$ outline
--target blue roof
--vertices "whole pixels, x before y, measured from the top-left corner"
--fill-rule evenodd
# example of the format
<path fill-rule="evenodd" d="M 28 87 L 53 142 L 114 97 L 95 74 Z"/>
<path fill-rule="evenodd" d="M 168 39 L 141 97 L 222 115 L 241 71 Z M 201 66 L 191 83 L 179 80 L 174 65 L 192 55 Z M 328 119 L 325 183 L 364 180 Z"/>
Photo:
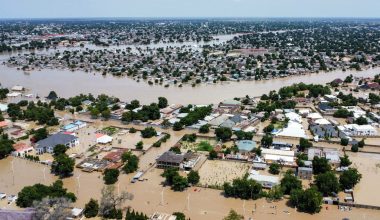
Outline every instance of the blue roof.
<path fill-rule="evenodd" d="M 240 151 L 244 151 L 248 152 L 254 149 L 255 147 L 256 149 L 256 142 L 249 140 L 241 140 L 243 141 L 239 141 L 237 142 L 237 146 L 239 150 Z"/>

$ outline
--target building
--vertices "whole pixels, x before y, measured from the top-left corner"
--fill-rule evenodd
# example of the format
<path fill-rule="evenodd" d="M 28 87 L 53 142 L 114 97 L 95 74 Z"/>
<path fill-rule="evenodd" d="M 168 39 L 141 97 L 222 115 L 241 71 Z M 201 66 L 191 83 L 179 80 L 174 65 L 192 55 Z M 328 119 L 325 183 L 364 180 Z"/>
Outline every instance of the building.
<path fill-rule="evenodd" d="M 190 152 L 183 154 L 175 154 L 177 153 L 170 151 L 164 152 L 161 156 L 156 159 L 157 165 L 155 165 L 159 168 L 163 168 L 164 169 L 172 167 L 180 169 L 191 170 L 196 164 L 199 160 L 200 158 L 197 154 Z"/>
<path fill-rule="evenodd" d="M 339 137 L 343 138 L 347 138 L 351 136 L 373 136 L 377 135 L 377 129 L 370 125 L 362 125 L 352 124 L 348 124 L 346 125 L 338 126 L 339 133 Z"/>
<path fill-rule="evenodd" d="M 175 220 L 177 219 L 176 216 L 164 213 L 160 213 L 156 212 L 148 219 L 153 220 Z"/>
<path fill-rule="evenodd" d="M 54 149 L 56 145 L 64 145 L 70 148 L 79 145 L 79 141 L 78 137 L 69 134 L 57 133 L 37 142 L 35 148 L 37 153 L 40 154 L 47 152 L 48 153 L 53 153 Z"/>
<path fill-rule="evenodd" d="M 8 109 L 8 105 L 6 104 L 4 104 L 0 103 L 0 112 L 6 112 Z"/>
<path fill-rule="evenodd" d="M 238 148 L 240 153 L 246 153 L 250 152 L 254 149 L 256 148 L 256 142 L 248 140 L 241 140 L 243 141 L 238 141 L 236 144 Z"/>
<path fill-rule="evenodd" d="M 96 133 L 96 143 L 101 144 L 106 144 L 112 142 L 113 138 L 112 137 L 105 134 L 100 133 Z"/>
<path fill-rule="evenodd" d="M 313 175 L 313 169 L 309 167 L 299 167 L 298 170 L 298 176 L 300 179 L 304 179 L 311 180 Z"/>
<path fill-rule="evenodd" d="M 257 182 L 262 185 L 262 187 L 271 189 L 272 188 L 280 184 L 279 177 L 266 175 L 262 175 L 257 171 L 251 170 L 250 174 L 248 177 L 249 180 L 253 180 Z"/>
<path fill-rule="evenodd" d="M 272 147 L 276 149 L 281 149 L 279 150 L 283 149 L 287 149 L 292 148 L 293 144 L 291 144 L 284 142 L 273 142 L 272 145 Z"/>
<path fill-rule="evenodd" d="M 83 128 L 87 126 L 87 123 L 86 122 L 78 121 L 80 120 L 76 121 L 72 123 L 68 124 L 64 126 L 63 126 L 61 130 L 65 132 L 71 132 L 81 129 L 79 128 Z"/>
<path fill-rule="evenodd" d="M 14 151 L 13 150 L 12 155 L 16 156 L 20 156 L 23 157 L 30 152 L 33 151 L 33 147 L 29 145 L 28 145 L 25 143 L 17 143 L 13 145 Z"/>
<path fill-rule="evenodd" d="M 265 158 L 266 163 L 278 163 L 289 166 L 295 166 L 296 164 L 295 162 L 294 151 L 288 150 L 282 150 L 272 149 L 262 148 L 262 153 L 264 160 Z"/>

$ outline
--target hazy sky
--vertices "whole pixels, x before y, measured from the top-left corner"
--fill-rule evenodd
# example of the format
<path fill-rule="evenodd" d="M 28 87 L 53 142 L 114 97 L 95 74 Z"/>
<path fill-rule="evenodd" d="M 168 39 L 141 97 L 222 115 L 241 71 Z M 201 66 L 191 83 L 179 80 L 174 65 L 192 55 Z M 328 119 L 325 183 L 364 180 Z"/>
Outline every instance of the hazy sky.
<path fill-rule="evenodd" d="M 380 0 L 0 0 L 0 18 L 56 18 L 79 17 L 380 17 Z"/>

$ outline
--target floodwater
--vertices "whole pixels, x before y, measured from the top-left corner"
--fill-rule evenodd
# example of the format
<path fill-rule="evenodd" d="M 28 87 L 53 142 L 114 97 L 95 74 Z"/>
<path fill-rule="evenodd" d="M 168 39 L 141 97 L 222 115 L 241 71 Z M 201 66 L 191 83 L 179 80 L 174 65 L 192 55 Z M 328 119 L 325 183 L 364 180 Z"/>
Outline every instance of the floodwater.
<path fill-rule="evenodd" d="M 215 84 L 203 84 L 193 87 L 186 85 L 182 88 L 172 85 L 167 88 L 157 85 L 152 86 L 143 81 L 139 82 L 127 77 L 104 76 L 99 73 L 87 73 L 79 71 L 74 72 L 67 70 L 53 70 L 47 69 L 25 73 L 14 68 L 9 68 L 1 64 L 0 69 L 0 82 L 2 86 L 9 87 L 16 85 L 21 85 L 27 88 L 29 92 L 43 96 L 47 96 L 49 92 L 53 90 L 57 92 L 59 96 L 67 98 L 82 93 L 86 94 L 91 93 L 95 95 L 102 94 L 106 94 L 115 96 L 125 101 L 137 99 L 144 103 L 149 103 L 155 101 L 161 96 L 167 97 L 170 103 L 188 104 L 192 103 L 197 104 L 214 104 L 226 99 L 248 95 L 251 96 L 259 96 L 272 90 L 277 90 L 282 87 L 302 82 L 309 83 L 326 83 L 338 78 L 345 78 L 349 73 L 359 77 L 370 77 L 380 73 L 380 68 L 373 68 L 358 72 L 356 71 L 335 71 L 324 73 L 300 75 L 291 77 L 259 81 L 228 82 Z"/>

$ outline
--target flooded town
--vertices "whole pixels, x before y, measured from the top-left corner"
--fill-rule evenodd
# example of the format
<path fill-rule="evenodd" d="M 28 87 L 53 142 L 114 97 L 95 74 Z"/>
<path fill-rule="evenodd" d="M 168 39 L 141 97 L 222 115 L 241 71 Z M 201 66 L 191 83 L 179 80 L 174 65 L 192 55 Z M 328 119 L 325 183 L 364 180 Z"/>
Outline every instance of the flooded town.
<path fill-rule="evenodd" d="M 314 220 L 329 219 L 350 220 L 354 219 L 373 220 L 380 219 L 380 201 L 378 183 L 380 179 L 380 20 L 376 18 L 265 18 L 214 18 L 200 17 L 168 18 L 160 16 L 156 18 L 114 18 L 106 17 L 51 18 L 56 16 L 16 19 L 0 16 L 0 220 L 124 219 L 129 220 L 230 220 L 279 219 Z"/>

